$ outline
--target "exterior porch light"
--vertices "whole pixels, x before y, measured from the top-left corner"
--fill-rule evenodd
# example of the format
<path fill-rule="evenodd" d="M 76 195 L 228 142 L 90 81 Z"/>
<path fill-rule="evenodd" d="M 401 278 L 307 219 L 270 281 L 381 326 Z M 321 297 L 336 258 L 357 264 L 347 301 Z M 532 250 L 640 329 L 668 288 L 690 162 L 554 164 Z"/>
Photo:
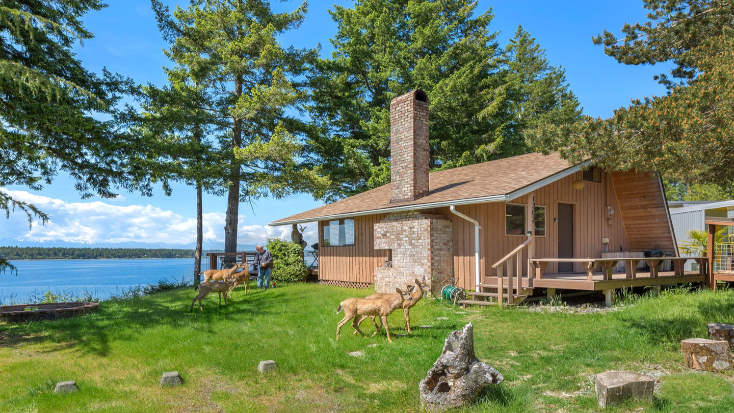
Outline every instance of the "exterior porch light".
<path fill-rule="evenodd" d="M 475 232 L 475 291 L 479 293 L 481 289 L 480 286 L 480 258 L 479 260 L 480 253 L 479 234 L 480 226 L 478 221 L 466 215 L 455 210 L 455 206 L 450 204 L 450 211 L 454 214 L 464 219 L 473 223 Z"/>

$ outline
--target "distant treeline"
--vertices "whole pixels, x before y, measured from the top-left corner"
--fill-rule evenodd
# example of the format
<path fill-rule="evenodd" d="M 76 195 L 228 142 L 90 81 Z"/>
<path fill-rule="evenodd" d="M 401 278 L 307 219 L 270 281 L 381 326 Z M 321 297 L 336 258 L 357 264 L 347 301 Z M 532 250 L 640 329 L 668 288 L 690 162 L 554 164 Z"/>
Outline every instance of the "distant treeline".
<path fill-rule="evenodd" d="M 76 248 L 54 247 L 0 247 L 0 257 L 9 260 L 44 259 L 127 259 L 150 258 L 194 258 L 194 249 L 156 249 L 134 248 Z"/>

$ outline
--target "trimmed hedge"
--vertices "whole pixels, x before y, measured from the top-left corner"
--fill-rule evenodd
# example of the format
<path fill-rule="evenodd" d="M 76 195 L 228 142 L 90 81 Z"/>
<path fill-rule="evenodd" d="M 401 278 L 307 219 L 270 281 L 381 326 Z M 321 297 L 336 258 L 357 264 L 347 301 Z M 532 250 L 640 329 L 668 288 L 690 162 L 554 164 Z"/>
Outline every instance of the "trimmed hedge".
<path fill-rule="evenodd" d="M 270 251 L 273 256 L 273 263 L 272 280 L 280 282 L 305 282 L 308 274 L 308 269 L 304 262 L 302 254 L 303 251 L 300 245 L 278 239 L 269 239 L 266 248 Z"/>

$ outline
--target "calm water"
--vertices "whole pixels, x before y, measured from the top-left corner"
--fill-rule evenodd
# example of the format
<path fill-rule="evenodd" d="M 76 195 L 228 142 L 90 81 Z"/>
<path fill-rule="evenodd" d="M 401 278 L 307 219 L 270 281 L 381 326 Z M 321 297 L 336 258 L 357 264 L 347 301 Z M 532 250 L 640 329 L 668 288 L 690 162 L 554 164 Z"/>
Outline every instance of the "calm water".
<path fill-rule="evenodd" d="M 119 294 L 124 290 L 141 285 L 154 284 L 161 280 L 172 281 L 193 280 L 193 258 L 189 259 L 126 259 L 104 260 L 44 260 L 14 261 L 10 262 L 18 269 L 18 275 L 12 275 L 8 272 L 0 273 L 0 304 L 8 304 L 12 302 L 22 302 L 30 297 L 40 295 L 49 290 L 56 293 L 81 294 L 85 289 L 96 297 L 103 299 Z"/>

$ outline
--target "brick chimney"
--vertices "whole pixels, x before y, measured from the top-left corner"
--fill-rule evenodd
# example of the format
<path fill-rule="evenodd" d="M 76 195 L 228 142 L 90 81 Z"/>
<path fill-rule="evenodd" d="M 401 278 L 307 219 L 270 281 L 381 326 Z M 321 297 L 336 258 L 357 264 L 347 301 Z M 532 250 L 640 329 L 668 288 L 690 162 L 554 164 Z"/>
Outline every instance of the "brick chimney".
<path fill-rule="evenodd" d="M 391 139 L 391 176 L 392 188 L 391 203 L 396 203 L 416 200 L 428 194 L 429 188 L 429 121 L 428 117 L 429 105 L 426 93 L 418 89 L 393 99 L 390 105 Z"/>

